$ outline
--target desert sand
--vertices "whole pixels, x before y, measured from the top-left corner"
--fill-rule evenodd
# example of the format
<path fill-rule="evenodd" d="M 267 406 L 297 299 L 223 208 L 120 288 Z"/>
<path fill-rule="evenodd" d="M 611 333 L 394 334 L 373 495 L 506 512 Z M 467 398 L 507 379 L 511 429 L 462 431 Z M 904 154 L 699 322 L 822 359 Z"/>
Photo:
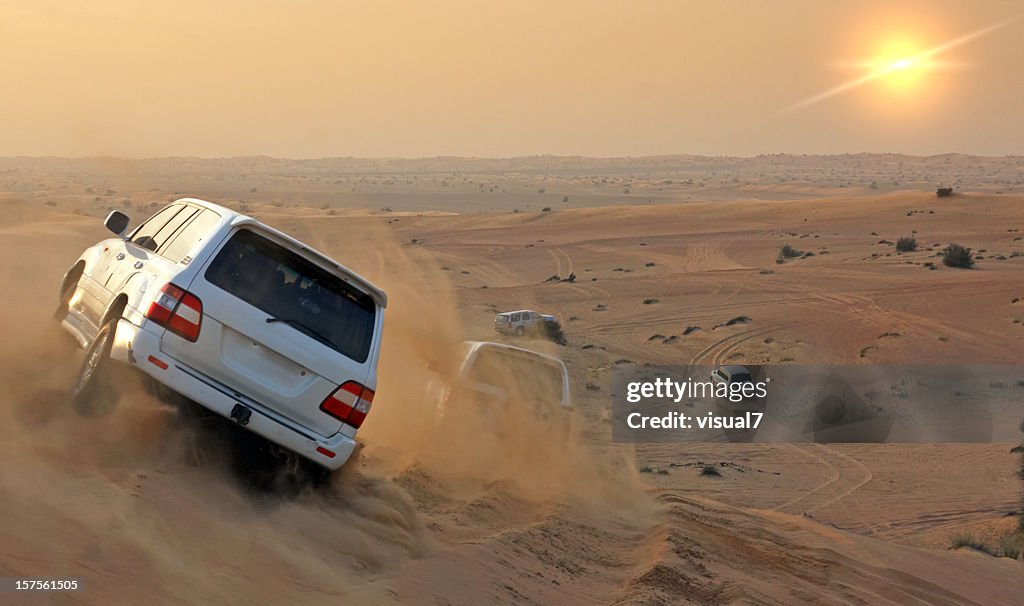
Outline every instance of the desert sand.
<path fill-rule="evenodd" d="M 0 368 L 5 394 L 0 412 L 0 569 L 5 576 L 46 575 L 80 577 L 85 591 L 3 603 L 607 604 L 845 603 L 1016 604 L 1024 591 L 1023 562 L 949 545 L 957 532 L 994 542 L 1017 526 L 1022 490 L 1010 444 L 773 444 L 629 445 L 612 443 L 608 417 L 611 368 L 620 363 L 1019 363 L 1024 354 L 1024 223 L 1021 159 L 1006 158 L 867 156 L 830 157 L 769 156 L 753 159 L 569 159 L 374 161 L 0 159 L 0 282 L 6 286 Z M 119 406 L 109 417 L 87 418 L 72 413 L 66 392 L 81 356 L 49 321 L 60 278 L 82 249 L 104 237 L 101 216 L 118 207 L 140 220 L 155 207 L 186 194 L 244 209 L 328 253 L 385 288 L 390 297 L 377 398 L 360 436 L 365 447 L 327 489 L 292 499 L 254 493 L 235 477 L 214 443 L 197 459 L 195 437 L 137 381 L 127 380 Z M 528 338 L 510 341 L 559 356 L 570 368 L 578 431 L 568 444 L 540 442 L 524 434 L 439 436 L 421 387 L 432 378 L 426 364 L 463 339 L 491 339 L 494 311 L 529 307 L 560 317 L 569 345 Z M 973 271 L 943 267 L 935 253 L 953 241 L 976 250 L 979 260 Z M 913 233 L 921 250 L 899 254 L 892 243 Z M 788 243 L 805 254 L 777 265 L 778 247 Z M 939 199 L 936 183 L 958 184 L 958 196 Z M 708 462 L 721 470 L 717 478 L 699 474 Z"/>

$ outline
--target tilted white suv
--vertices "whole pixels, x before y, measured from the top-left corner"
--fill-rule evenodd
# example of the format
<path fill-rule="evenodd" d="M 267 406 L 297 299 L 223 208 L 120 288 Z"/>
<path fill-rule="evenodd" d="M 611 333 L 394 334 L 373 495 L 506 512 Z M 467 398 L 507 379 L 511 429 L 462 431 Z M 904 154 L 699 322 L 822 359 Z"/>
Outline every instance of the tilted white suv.
<path fill-rule="evenodd" d="M 119 237 L 105 240 L 86 250 L 63 278 L 56 317 L 88 352 L 74 389 L 75 405 L 87 409 L 107 398 L 111 359 L 131 365 L 182 396 L 329 470 L 340 468 L 355 449 L 354 436 L 369 412 L 375 389 L 386 295 L 369 282 L 318 251 L 254 219 L 199 199 L 180 199 L 128 232 L 129 217 L 114 210 L 104 224 Z"/>
<path fill-rule="evenodd" d="M 494 409 L 499 410 L 512 406 L 526 408 L 539 419 L 569 423 L 573 409 L 570 394 L 568 373 L 565 364 L 559 359 L 533 351 L 500 343 L 468 341 L 463 344 L 457 368 L 444 381 L 432 383 L 428 389 L 428 397 L 436 398 L 442 416 L 450 406 L 473 408 L 480 410 Z"/>
<path fill-rule="evenodd" d="M 494 331 L 501 334 L 521 336 L 528 333 L 535 334 L 543 332 L 547 325 L 557 323 L 555 316 L 542 314 L 532 310 L 520 310 L 518 311 L 503 312 L 496 315 L 494 322 Z"/>

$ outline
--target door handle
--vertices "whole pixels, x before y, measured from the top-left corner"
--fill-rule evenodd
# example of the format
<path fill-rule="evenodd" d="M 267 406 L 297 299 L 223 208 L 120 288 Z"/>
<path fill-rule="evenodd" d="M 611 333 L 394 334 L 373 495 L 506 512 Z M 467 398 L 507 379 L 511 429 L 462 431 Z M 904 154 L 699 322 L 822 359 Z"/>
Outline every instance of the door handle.
<path fill-rule="evenodd" d="M 125 254 L 124 253 L 120 253 L 116 255 L 116 259 L 119 261 L 124 259 L 125 258 Z"/>
<path fill-rule="evenodd" d="M 143 266 L 144 265 L 142 261 L 138 261 L 134 264 L 134 268 L 137 269 L 141 269 Z"/>

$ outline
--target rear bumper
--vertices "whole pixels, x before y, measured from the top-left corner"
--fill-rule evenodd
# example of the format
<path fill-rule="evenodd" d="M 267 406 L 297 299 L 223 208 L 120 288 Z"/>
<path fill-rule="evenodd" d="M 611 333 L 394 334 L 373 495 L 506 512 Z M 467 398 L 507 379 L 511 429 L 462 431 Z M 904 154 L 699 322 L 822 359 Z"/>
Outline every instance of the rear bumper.
<path fill-rule="evenodd" d="M 113 358 L 136 367 L 164 385 L 227 419 L 231 419 L 232 410 L 240 403 L 252 411 L 245 428 L 328 469 L 335 470 L 343 466 L 355 449 L 356 444 L 353 438 L 339 433 L 329 437 L 323 437 L 288 420 L 262 404 L 231 391 L 214 380 L 161 352 L 159 345 L 159 337 L 125 320 L 120 320 L 112 352 Z M 323 453 L 320 449 L 333 453 L 333 458 Z"/>

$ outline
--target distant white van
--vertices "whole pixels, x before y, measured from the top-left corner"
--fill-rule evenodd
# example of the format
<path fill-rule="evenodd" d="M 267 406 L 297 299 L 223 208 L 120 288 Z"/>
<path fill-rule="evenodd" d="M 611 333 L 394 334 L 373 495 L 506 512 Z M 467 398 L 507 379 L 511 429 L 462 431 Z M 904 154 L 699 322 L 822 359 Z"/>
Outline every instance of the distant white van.
<path fill-rule="evenodd" d="M 520 310 L 499 313 L 494 319 L 494 331 L 500 334 L 522 336 L 528 333 L 533 334 L 542 334 L 545 328 L 545 323 L 557 323 L 555 316 L 542 314 L 532 310 Z"/>

